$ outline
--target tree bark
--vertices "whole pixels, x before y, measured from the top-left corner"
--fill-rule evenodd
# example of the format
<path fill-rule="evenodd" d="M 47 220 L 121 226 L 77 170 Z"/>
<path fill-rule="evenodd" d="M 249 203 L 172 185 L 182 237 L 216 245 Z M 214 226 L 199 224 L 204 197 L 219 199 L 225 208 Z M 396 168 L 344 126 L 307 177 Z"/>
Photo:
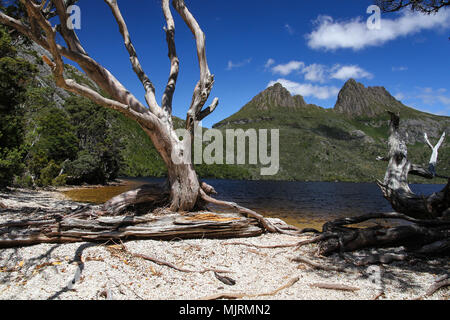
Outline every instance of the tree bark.
<path fill-rule="evenodd" d="M 449 209 L 450 205 L 450 178 L 447 184 L 440 192 L 427 196 L 417 195 L 412 192 L 408 184 L 408 173 L 415 174 L 429 178 L 437 177 L 435 170 L 438 154 L 438 150 L 442 143 L 445 136 L 445 132 L 438 143 L 435 147 L 431 146 L 425 132 L 425 140 L 432 150 L 432 154 L 430 158 L 429 169 L 425 170 L 419 166 L 410 163 L 407 156 L 407 148 L 405 143 L 399 133 L 400 117 L 396 114 L 389 112 L 391 118 L 389 128 L 389 154 L 388 156 L 389 162 L 383 182 L 379 181 L 377 183 L 386 199 L 391 203 L 392 208 L 396 211 L 412 217 L 424 219 L 431 219 L 444 216 L 450 213 Z"/>
<path fill-rule="evenodd" d="M 377 160 L 388 160 L 389 162 L 383 182 L 377 181 L 378 185 L 386 198 L 396 212 L 371 214 L 335 220 L 324 224 L 322 234 L 309 242 L 319 242 L 319 252 L 324 255 L 329 255 L 336 252 L 355 251 L 360 249 L 378 247 L 394 247 L 405 246 L 412 255 L 421 255 L 448 254 L 450 250 L 450 220 L 450 178 L 445 187 L 439 192 L 427 196 L 415 195 L 408 186 L 408 174 L 415 174 L 430 179 L 443 176 L 436 174 L 436 168 L 439 148 L 444 141 L 445 133 L 443 133 L 438 143 L 434 147 L 429 141 L 425 132 L 424 140 L 432 150 L 428 170 L 409 162 L 407 155 L 407 147 L 399 133 L 400 119 L 398 115 L 388 111 L 391 117 L 389 127 L 389 152 L 388 157 L 378 157 Z M 392 227 L 380 227 L 361 228 L 347 227 L 372 219 L 401 219 L 409 222 L 409 224 Z M 408 258 L 408 254 L 401 255 L 395 254 L 371 255 L 361 263 L 387 263 Z"/>

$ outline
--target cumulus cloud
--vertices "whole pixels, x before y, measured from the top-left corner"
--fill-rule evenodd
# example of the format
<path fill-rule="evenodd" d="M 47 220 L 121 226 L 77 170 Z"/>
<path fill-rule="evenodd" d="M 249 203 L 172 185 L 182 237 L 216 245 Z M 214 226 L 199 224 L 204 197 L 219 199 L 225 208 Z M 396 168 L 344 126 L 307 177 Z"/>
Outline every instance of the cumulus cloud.
<path fill-rule="evenodd" d="M 231 70 L 233 69 L 242 67 L 250 63 L 252 59 L 250 58 L 247 59 L 240 62 L 234 63 L 233 61 L 229 60 L 227 66 L 226 70 L 230 71 Z"/>
<path fill-rule="evenodd" d="M 299 61 L 291 61 L 285 64 L 280 64 L 273 67 L 272 70 L 273 73 L 278 74 L 285 76 L 288 75 L 294 71 L 298 71 L 302 69 L 305 65 L 303 62 Z"/>
<path fill-rule="evenodd" d="M 389 19 L 383 18 L 381 21 L 381 28 L 370 30 L 367 26 L 366 20 L 360 17 L 347 21 L 335 21 L 331 16 L 319 16 L 315 22 L 315 28 L 311 33 L 306 35 L 308 46 L 313 49 L 321 49 L 332 50 L 349 48 L 355 50 L 359 50 L 371 46 L 379 46 L 400 37 L 411 35 L 419 32 L 423 30 L 434 29 L 450 28 L 450 10 L 443 9 L 434 15 L 426 15 L 419 13 L 413 13 L 407 10 L 403 11 L 399 17 L 395 19 Z"/>
<path fill-rule="evenodd" d="M 311 64 L 311 65 L 304 67 L 302 71 L 304 74 L 304 78 L 309 81 L 316 82 L 320 82 L 322 83 L 326 81 L 327 75 L 327 67 L 323 65 L 319 64 Z"/>
<path fill-rule="evenodd" d="M 279 74 L 283 76 L 287 76 L 296 70 L 300 74 L 304 74 L 304 80 L 323 83 L 330 79 L 347 80 L 351 78 L 359 79 L 364 78 L 372 79 L 373 75 L 357 65 L 344 65 L 336 64 L 332 67 L 320 64 L 315 64 L 307 65 L 303 62 L 294 60 L 284 64 L 280 64 L 272 66 L 275 62 L 273 59 L 269 59 L 265 65 L 266 69 L 270 69 L 274 74 Z"/>
<path fill-rule="evenodd" d="M 327 99 L 335 96 L 339 93 L 339 88 L 332 86 L 321 86 L 315 85 L 308 83 L 300 83 L 281 78 L 274 81 L 270 81 L 267 87 L 274 85 L 275 83 L 279 83 L 283 85 L 291 94 L 296 95 L 301 95 L 305 97 L 309 97 L 310 96 L 314 97 L 318 99 Z"/>
<path fill-rule="evenodd" d="M 347 80 L 350 78 L 360 79 L 361 78 L 366 78 L 370 79 L 373 78 L 373 75 L 356 65 L 349 65 L 343 66 L 339 65 L 335 65 L 331 70 L 331 74 L 330 76 L 332 79 Z"/>

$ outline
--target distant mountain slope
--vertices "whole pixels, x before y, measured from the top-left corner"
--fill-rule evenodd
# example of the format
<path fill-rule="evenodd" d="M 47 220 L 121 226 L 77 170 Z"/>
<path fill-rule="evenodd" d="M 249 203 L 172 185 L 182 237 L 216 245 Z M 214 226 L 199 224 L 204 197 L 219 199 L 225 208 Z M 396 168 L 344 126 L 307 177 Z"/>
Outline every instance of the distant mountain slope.
<path fill-rule="evenodd" d="M 257 179 L 307 180 L 322 181 L 371 181 L 382 178 L 387 164 L 375 161 L 376 156 L 387 154 L 387 131 L 388 117 L 384 110 L 391 110 L 400 113 L 402 130 L 409 149 L 409 155 L 414 162 L 421 164 L 427 163 L 430 153 L 423 141 L 423 133 L 426 132 L 431 138 L 438 138 L 443 131 L 450 132 L 450 118 L 424 113 L 406 106 L 397 100 L 383 87 L 367 87 L 351 79 L 344 84 L 339 94 L 336 106 L 332 109 L 325 109 L 315 105 L 307 104 L 301 96 L 291 96 L 287 89 L 278 83 L 262 91 L 236 113 L 214 125 L 214 128 L 224 130 L 228 128 L 257 129 L 280 129 L 280 171 L 276 176 L 260 177 L 258 166 L 247 166 L 252 173 L 252 178 Z M 440 151 L 438 169 L 443 174 L 450 175 L 450 144 L 448 140 Z"/>
<path fill-rule="evenodd" d="M 280 129 L 280 170 L 276 176 L 260 176 L 259 166 L 251 165 L 196 165 L 197 173 L 202 177 L 245 179 L 309 180 L 320 181 L 370 181 L 383 177 L 386 164 L 375 161 L 375 156 L 386 154 L 387 124 L 387 117 L 383 110 L 388 109 L 400 112 L 403 128 L 409 148 L 409 154 L 416 163 L 427 163 L 430 152 L 423 143 L 423 132 L 427 132 L 431 139 L 436 138 L 444 131 L 450 132 L 450 118 L 427 114 L 405 106 L 394 98 L 382 87 L 367 87 L 351 79 L 343 86 L 334 109 L 326 109 L 306 102 L 301 95 L 292 96 L 287 89 L 278 83 L 259 93 L 236 113 L 213 126 L 222 130 L 229 128 Z M 120 172 L 124 176 L 164 176 L 166 172 L 164 164 L 146 135 L 135 122 L 119 114 L 112 124 L 119 134 L 123 148 L 121 152 L 124 159 Z M 39 72 L 36 76 L 37 81 L 41 87 L 51 87 L 53 94 L 52 98 L 58 107 L 64 109 L 64 102 L 71 94 L 55 86 L 50 70 L 46 64 L 42 63 L 41 56 L 48 53 L 38 45 L 22 46 L 19 50 L 19 55 L 37 66 Z M 450 176 L 450 141 L 447 140 L 439 153 L 438 172 Z M 72 78 L 97 90 L 95 84 L 74 67 L 66 66 L 66 76 Z M 182 119 L 174 118 L 177 127 L 185 127 Z"/>

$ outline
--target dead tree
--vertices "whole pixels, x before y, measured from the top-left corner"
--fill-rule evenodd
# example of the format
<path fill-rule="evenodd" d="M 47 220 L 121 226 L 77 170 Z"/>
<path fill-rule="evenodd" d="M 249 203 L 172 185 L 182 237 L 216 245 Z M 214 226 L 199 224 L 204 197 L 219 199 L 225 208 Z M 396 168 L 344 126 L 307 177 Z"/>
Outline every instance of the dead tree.
<path fill-rule="evenodd" d="M 327 255 L 337 252 L 351 251 L 371 247 L 392 247 L 405 246 L 411 254 L 422 255 L 450 253 L 450 189 L 450 179 L 441 191 L 427 196 L 417 195 L 412 192 L 408 184 L 408 174 L 418 175 L 430 179 L 438 177 L 449 179 L 436 173 L 436 166 L 439 148 L 443 143 L 445 132 L 434 147 L 429 141 L 425 132 L 424 137 L 427 144 L 432 150 L 428 168 L 410 163 L 407 156 L 407 147 L 399 132 L 400 117 L 396 114 L 389 112 L 390 116 L 389 135 L 388 143 L 389 147 L 388 157 L 376 159 L 389 161 L 384 180 L 377 182 L 385 198 L 389 201 L 396 212 L 386 213 L 377 213 L 331 221 L 324 224 L 322 234 L 316 238 L 322 254 Z M 379 226 L 360 229 L 348 226 L 367 221 L 372 219 L 394 219 L 407 221 L 408 224 L 391 227 L 383 227 Z M 408 255 L 394 255 L 390 254 L 386 256 L 371 257 L 366 263 L 383 262 L 406 259 Z"/>
<path fill-rule="evenodd" d="M 20 0 L 26 10 L 26 18 L 21 20 L 16 19 L 0 11 L 0 23 L 12 28 L 50 52 L 51 57 L 43 56 L 44 62 L 50 66 L 57 86 L 75 94 L 83 96 L 104 107 L 116 110 L 137 122 L 149 137 L 166 165 L 168 173 L 167 182 L 157 187 L 141 188 L 118 196 L 108 201 L 105 207 L 110 213 L 117 214 L 130 205 L 143 204 L 167 207 L 169 212 L 189 212 L 204 208 L 206 204 L 212 203 L 230 208 L 258 220 L 265 229 L 271 232 L 281 231 L 255 212 L 232 203 L 216 200 L 210 196 L 215 192 L 212 187 L 200 181 L 190 161 L 184 161 L 186 154 L 190 154 L 190 146 L 180 140 L 175 131 L 172 120 L 172 100 L 176 86 L 180 62 L 177 56 L 175 41 L 175 25 L 169 0 L 162 0 L 162 9 L 166 23 L 165 29 L 170 67 L 167 84 L 163 94 L 161 104 L 156 101 L 155 89 L 150 79 L 144 71 L 132 42 L 126 23 L 119 8 L 117 0 L 103 0 L 110 8 L 118 26 L 130 58 L 131 66 L 145 89 L 145 99 L 147 106 L 142 103 L 102 65 L 88 54 L 80 42 L 74 29 L 69 27 L 66 22 L 69 18 L 67 7 L 75 3 L 75 0 Z M 192 134 L 197 123 L 214 111 L 219 102 L 216 97 L 209 106 L 204 108 L 214 84 L 214 76 L 210 72 L 206 57 L 205 36 L 197 21 L 187 7 L 183 0 L 173 0 L 172 5 L 190 29 L 195 39 L 200 72 L 199 80 L 194 89 L 191 103 L 186 118 L 186 127 Z M 75 62 L 100 89 L 106 93 L 107 97 L 72 79 L 65 79 L 63 57 Z M 66 44 L 57 43 L 58 34 Z M 59 25 L 51 24 L 57 16 Z"/>
<path fill-rule="evenodd" d="M 450 203 L 449 184 L 441 191 L 426 197 L 414 194 L 409 187 L 408 182 L 408 174 L 412 174 L 424 177 L 428 179 L 432 179 L 436 177 L 446 177 L 436 174 L 436 166 L 438 154 L 438 150 L 444 141 L 445 135 L 445 131 L 442 135 L 438 143 L 433 147 L 430 143 L 426 133 L 424 133 L 424 138 L 427 144 L 432 150 L 428 168 L 410 163 L 407 156 L 407 148 L 398 131 L 400 120 L 398 115 L 390 112 L 391 119 L 389 129 L 389 151 L 388 160 L 389 162 L 383 182 L 377 180 L 377 183 L 381 189 L 385 198 L 390 202 L 394 210 L 409 216 L 420 219 L 431 219 L 441 217 L 450 213 Z"/>

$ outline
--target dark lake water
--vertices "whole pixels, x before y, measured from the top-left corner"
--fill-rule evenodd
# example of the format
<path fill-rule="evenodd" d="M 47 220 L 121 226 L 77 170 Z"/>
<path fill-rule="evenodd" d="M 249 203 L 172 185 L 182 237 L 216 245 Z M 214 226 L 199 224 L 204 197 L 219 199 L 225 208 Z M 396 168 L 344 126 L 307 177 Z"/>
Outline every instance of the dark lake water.
<path fill-rule="evenodd" d="M 266 216 L 281 218 L 287 222 L 299 226 L 320 227 L 322 223 L 331 219 L 375 212 L 386 212 L 393 211 L 389 203 L 384 199 L 380 190 L 375 183 L 294 182 L 272 181 L 250 181 L 207 179 L 203 181 L 213 186 L 218 193 L 217 198 L 238 203 L 254 210 Z M 129 189 L 135 188 L 138 184 L 159 182 L 163 179 L 147 178 L 127 179 L 128 185 L 119 187 L 103 187 L 92 189 L 74 190 L 67 194 L 75 200 L 80 201 L 101 202 Z M 441 190 L 445 185 L 427 184 L 414 184 L 410 187 L 415 193 L 427 195 Z"/>

